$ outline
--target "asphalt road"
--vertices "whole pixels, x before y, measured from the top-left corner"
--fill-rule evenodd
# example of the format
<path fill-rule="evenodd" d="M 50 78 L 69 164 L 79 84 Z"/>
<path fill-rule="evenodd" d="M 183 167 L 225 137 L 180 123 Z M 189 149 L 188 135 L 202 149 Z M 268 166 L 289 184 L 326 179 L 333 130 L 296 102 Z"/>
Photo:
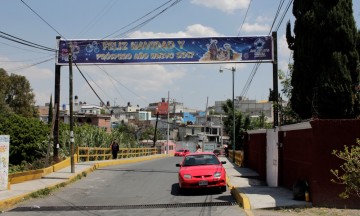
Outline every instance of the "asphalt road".
<path fill-rule="evenodd" d="M 207 215 L 215 216 L 236 215 L 241 216 L 246 214 L 235 202 L 229 191 L 220 194 L 218 190 L 205 190 L 189 191 L 184 194 L 180 194 L 178 190 L 177 175 L 178 168 L 174 166 L 181 161 L 181 157 L 170 157 L 161 159 L 131 164 L 112 166 L 99 169 L 91 173 L 86 177 L 59 190 L 46 197 L 34 199 L 23 202 L 4 214 L 9 215 L 63 215 L 144 215 L 148 216 L 157 215 L 173 215 L 190 216 L 199 215 L 203 216 Z"/>

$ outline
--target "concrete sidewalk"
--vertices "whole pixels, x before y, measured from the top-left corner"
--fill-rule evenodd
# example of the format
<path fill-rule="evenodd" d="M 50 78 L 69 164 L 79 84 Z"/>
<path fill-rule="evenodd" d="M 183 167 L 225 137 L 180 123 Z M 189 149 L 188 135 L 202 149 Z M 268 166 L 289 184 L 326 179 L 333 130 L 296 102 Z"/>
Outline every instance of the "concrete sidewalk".
<path fill-rule="evenodd" d="M 67 167 L 56 172 L 53 172 L 39 179 L 27 181 L 21 183 L 13 184 L 11 185 L 9 190 L 4 191 L 0 191 L 0 209 L 3 210 L 7 209 L 19 202 L 27 198 L 33 194 L 33 193 L 38 192 L 42 190 L 51 189 L 58 187 L 62 184 L 69 184 L 72 180 L 76 179 L 78 175 L 84 175 L 83 173 L 91 172 L 95 168 L 93 163 L 88 163 L 86 164 L 75 164 L 75 173 L 71 173 L 71 167 Z"/>
<path fill-rule="evenodd" d="M 285 188 L 279 187 L 270 187 L 266 186 L 266 183 L 257 179 L 258 173 L 252 170 L 247 168 L 243 168 L 239 167 L 227 158 L 222 156 L 220 159 L 227 162 L 224 166 L 226 170 L 228 178 L 228 185 L 233 195 L 242 206 L 245 210 L 256 209 L 271 209 L 285 207 L 307 207 L 311 206 L 311 203 L 303 201 L 298 201 L 293 199 L 293 192 Z"/>

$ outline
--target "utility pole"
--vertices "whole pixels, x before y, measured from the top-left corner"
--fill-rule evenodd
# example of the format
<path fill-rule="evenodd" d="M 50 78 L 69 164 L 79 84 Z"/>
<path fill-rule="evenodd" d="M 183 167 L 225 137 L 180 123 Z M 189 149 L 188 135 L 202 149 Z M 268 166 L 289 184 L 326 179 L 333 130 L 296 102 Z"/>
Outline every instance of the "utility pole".
<path fill-rule="evenodd" d="M 235 147 L 236 149 L 235 141 L 236 141 L 235 137 L 236 133 L 235 128 L 236 130 L 235 123 L 235 101 L 234 86 L 234 81 L 236 69 L 235 67 L 230 68 L 232 69 L 224 68 L 224 69 L 232 71 L 232 102 L 233 110 L 232 108 L 233 122 L 233 131 L 232 138 L 233 158 L 233 162 L 234 164 L 236 160 L 235 159 Z M 219 71 L 221 74 L 223 71 L 223 69 L 221 67 Z"/>
<path fill-rule="evenodd" d="M 59 126 L 60 98 L 60 82 L 61 74 L 60 76 L 61 66 L 56 64 L 55 65 L 55 84 L 54 101 L 55 107 L 54 105 L 55 113 L 54 129 L 53 134 L 54 139 L 53 148 L 53 161 L 55 162 L 59 162 L 59 160 L 58 151 L 60 147 L 59 142 Z M 60 40 L 60 36 L 57 36 L 56 39 L 58 41 Z M 59 53 L 58 52 L 56 57 L 58 58 Z"/>
<path fill-rule="evenodd" d="M 157 112 L 156 116 L 156 120 L 154 133 L 153 142 L 153 147 L 156 147 L 156 143 L 157 139 L 156 140 L 157 136 L 156 138 L 157 132 L 157 127 L 159 115 L 159 112 Z"/>
<path fill-rule="evenodd" d="M 273 96 L 272 94 L 273 100 L 273 104 L 274 102 L 273 109 L 274 109 L 273 113 L 274 117 L 273 126 L 274 128 L 278 126 L 279 125 L 278 120 L 279 105 L 278 94 L 278 60 L 277 41 L 277 32 L 272 32 L 273 42 L 274 51 L 273 68 Z"/>
<path fill-rule="evenodd" d="M 71 173 L 75 173 L 74 151 L 74 143 L 73 118 L 73 80 L 72 61 L 72 48 L 70 43 L 68 48 L 69 50 L 69 96 L 70 114 L 70 145 L 71 163 Z"/>

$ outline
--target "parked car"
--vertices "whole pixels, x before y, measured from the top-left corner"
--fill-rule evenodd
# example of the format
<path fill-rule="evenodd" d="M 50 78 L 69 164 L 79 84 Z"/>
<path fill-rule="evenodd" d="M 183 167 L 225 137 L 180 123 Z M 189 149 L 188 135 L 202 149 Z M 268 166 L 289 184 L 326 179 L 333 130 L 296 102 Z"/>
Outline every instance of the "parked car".
<path fill-rule="evenodd" d="M 174 156 L 184 156 L 190 153 L 191 153 L 189 149 L 181 149 L 177 150 L 174 154 Z"/>
<path fill-rule="evenodd" d="M 197 188 L 219 188 L 221 193 L 226 191 L 226 172 L 223 166 L 226 162 L 224 161 L 220 162 L 217 156 L 210 152 L 204 152 L 202 153 L 193 153 L 186 155 L 180 164 L 176 164 L 177 167 L 180 167 L 178 174 L 178 178 L 180 191 L 184 189 Z"/>

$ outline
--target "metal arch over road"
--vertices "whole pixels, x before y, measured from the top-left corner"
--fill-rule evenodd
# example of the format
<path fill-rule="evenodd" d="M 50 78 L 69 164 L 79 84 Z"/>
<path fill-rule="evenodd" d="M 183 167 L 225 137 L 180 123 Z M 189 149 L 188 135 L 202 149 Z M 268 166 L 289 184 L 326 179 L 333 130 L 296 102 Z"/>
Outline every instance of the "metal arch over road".
<path fill-rule="evenodd" d="M 58 36 L 57 39 L 58 46 L 57 57 L 55 67 L 55 96 L 54 100 L 56 109 L 53 135 L 54 139 L 54 161 L 58 161 L 59 135 L 59 118 L 60 96 L 60 70 L 61 66 L 69 65 L 69 81 L 70 127 L 71 133 L 73 136 L 72 127 L 72 84 L 72 63 L 77 65 L 98 64 L 150 64 L 207 63 L 242 63 L 251 62 L 255 63 L 268 62 L 273 63 L 273 93 L 272 97 L 275 104 L 278 104 L 278 85 L 277 40 L 277 33 L 273 31 L 272 36 L 238 37 L 213 37 L 191 38 L 163 38 L 141 39 L 86 40 L 65 40 Z M 274 106 L 274 127 L 278 126 L 278 106 Z M 73 153 L 71 155 L 72 167 L 74 167 Z M 73 152 L 73 141 L 70 142 L 71 152 Z"/>
<path fill-rule="evenodd" d="M 72 59 L 74 64 L 154 64 L 177 63 L 225 63 L 256 62 L 260 61 L 265 62 L 273 62 L 273 42 L 271 36 L 255 36 L 251 37 L 212 37 L 190 38 L 160 38 L 138 39 L 86 40 L 70 40 L 58 39 L 58 52 L 57 65 L 69 65 L 69 47 L 71 47 Z"/>

